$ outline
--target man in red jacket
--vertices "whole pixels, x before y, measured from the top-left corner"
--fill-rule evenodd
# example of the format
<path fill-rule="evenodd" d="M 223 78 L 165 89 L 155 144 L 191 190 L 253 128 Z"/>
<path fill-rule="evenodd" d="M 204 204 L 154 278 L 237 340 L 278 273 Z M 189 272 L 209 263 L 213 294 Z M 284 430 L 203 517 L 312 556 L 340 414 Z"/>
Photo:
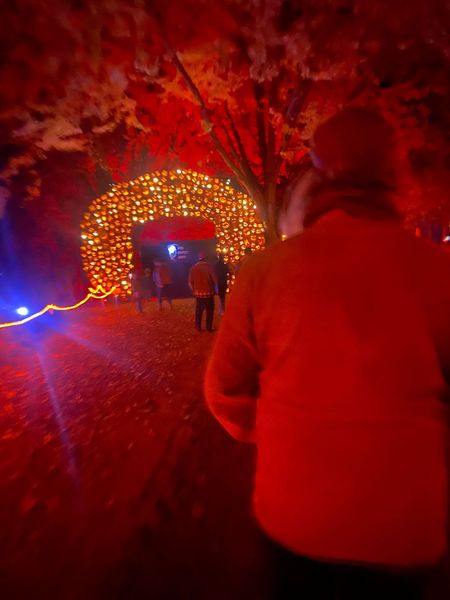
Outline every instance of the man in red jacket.
<path fill-rule="evenodd" d="M 217 282 L 217 278 L 213 267 L 207 262 L 205 253 L 200 252 L 198 262 L 190 269 L 189 276 L 189 285 L 196 300 L 195 317 L 196 329 L 201 332 L 201 327 L 203 314 L 206 310 L 206 328 L 208 332 L 213 332 L 214 306 L 214 296 L 216 292 Z"/>
<path fill-rule="evenodd" d="M 422 590 L 416 570 L 436 564 L 446 552 L 447 494 L 446 446 L 448 437 L 446 398 L 449 390 L 450 362 L 450 262 L 441 249 L 409 234 L 401 227 L 393 202 L 393 132 L 380 115 L 361 109 L 347 109 L 321 126 L 314 135 L 312 156 L 316 174 L 304 207 L 303 232 L 248 259 L 236 281 L 206 375 L 205 389 L 208 406 L 227 431 L 238 440 L 256 444 L 258 453 L 254 494 L 254 510 L 263 530 L 293 558 L 297 574 L 287 582 L 303 598 L 335 598 L 336 586 L 341 586 L 339 598 L 420 598 Z M 314 581 L 308 585 L 306 573 L 314 573 Z M 297 201 L 295 185 L 291 201 Z"/>

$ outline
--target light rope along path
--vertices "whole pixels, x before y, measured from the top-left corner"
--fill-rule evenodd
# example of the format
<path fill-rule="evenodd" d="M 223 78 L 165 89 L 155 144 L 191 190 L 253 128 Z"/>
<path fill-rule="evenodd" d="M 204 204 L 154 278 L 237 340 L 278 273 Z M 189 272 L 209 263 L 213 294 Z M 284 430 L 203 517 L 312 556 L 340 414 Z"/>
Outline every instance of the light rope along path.
<path fill-rule="evenodd" d="M 0 323 L 0 329 L 2 329 L 22 325 L 39 317 L 50 311 L 67 311 L 77 309 L 91 299 L 96 299 L 100 300 L 106 298 L 114 292 L 117 286 L 113 286 L 110 290 L 106 291 L 100 284 L 96 289 L 89 288 L 89 293 L 80 301 L 74 305 L 66 306 L 59 306 L 52 304 L 48 304 L 40 311 L 20 320 L 3 323 Z"/>

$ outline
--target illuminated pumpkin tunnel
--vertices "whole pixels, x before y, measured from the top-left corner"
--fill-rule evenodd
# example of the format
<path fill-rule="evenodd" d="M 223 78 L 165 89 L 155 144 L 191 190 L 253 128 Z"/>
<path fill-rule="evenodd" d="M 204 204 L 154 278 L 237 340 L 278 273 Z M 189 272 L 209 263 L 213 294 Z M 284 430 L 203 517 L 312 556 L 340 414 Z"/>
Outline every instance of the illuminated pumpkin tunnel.
<path fill-rule="evenodd" d="M 263 226 L 248 195 L 237 191 L 222 180 L 190 170 L 179 169 L 175 171 L 162 170 L 141 176 L 137 179 L 116 184 L 109 191 L 92 202 L 81 223 L 82 237 L 81 253 L 84 267 L 92 284 L 102 284 L 106 289 L 116 284 L 123 293 L 131 293 L 129 274 L 133 267 L 133 228 L 137 225 L 159 220 L 163 232 L 169 219 L 176 217 L 186 217 L 186 227 L 193 224 L 189 218 L 193 217 L 214 225 L 217 242 L 217 251 L 223 253 L 228 261 L 237 261 L 247 246 L 258 251 L 264 244 Z M 168 238 L 162 232 L 162 240 Z M 153 236 L 156 231 L 152 223 Z"/>

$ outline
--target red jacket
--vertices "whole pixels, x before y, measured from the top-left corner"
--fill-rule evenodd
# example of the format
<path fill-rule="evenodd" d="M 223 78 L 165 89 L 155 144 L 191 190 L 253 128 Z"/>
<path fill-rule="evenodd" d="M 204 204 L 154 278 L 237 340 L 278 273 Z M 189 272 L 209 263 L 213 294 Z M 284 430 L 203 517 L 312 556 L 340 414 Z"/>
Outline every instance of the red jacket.
<path fill-rule="evenodd" d="M 189 284 L 195 297 L 210 297 L 215 295 L 216 286 L 217 280 L 215 272 L 212 266 L 204 260 L 200 260 L 190 269 L 189 278 Z"/>
<path fill-rule="evenodd" d="M 339 209 L 324 215 L 302 234 L 281 243 L 250 259 L 243 267 L 232 292 L 206 376 L 205 389 L 208 406 L 227 431 L 238 439 L 256 443 L 258 452 L 254 496 L 256 516 L 267 534 L 296 553 L 332 561 L 352 561 L 371 564 L 410 566 L 434 563 L 446 550 L 447 472 L 445 458 L 448 430 L 445 402 L 450 372 L 450 261 L 439 248 L 406 233 L 395 222 L 355 217 Z"/>

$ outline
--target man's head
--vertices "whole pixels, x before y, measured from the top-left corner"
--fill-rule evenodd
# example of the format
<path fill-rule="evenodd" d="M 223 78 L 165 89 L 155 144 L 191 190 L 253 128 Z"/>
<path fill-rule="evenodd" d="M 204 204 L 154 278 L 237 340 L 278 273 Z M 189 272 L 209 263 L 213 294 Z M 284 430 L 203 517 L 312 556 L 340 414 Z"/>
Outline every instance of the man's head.
<path fill-rule="evenodd" d="M 199 261 L 203 261 L 207 259 L 206 258 L 207 256 L 205 251 L 200 251 L 198 254 L 198 259 Z"/>
<path fill-rule="evenodd" d="M 339 112 L 319 126 L 313 135 L 311 146 L 311 158 L 315 169 L 327 179 L 331 181 L 353 184 L 383 184 L 389 187 L 394 184 L 395 142 L 394 131 L 381 114 L 373 110 L 361 107 L 349 107 Z"/>
<path fill-rule="evenodd" d="M 387 189 L 395 186 L 395 139 L 393 129 L 378 112 L 364 108 L 351 107 L 343 110 L 320 125 L 314 133 L 311 143 L 311 167 L 300 172 L 287 186 L 279 219 L 279 229 L 281 234 L 287 238 L 303 231 L 305 215 L 314 204 L 314 199 L 330 186 L 348 186 L 352 188 L 373 189 Z M 393 210 L 386 196 L 386 208 Z"/>

